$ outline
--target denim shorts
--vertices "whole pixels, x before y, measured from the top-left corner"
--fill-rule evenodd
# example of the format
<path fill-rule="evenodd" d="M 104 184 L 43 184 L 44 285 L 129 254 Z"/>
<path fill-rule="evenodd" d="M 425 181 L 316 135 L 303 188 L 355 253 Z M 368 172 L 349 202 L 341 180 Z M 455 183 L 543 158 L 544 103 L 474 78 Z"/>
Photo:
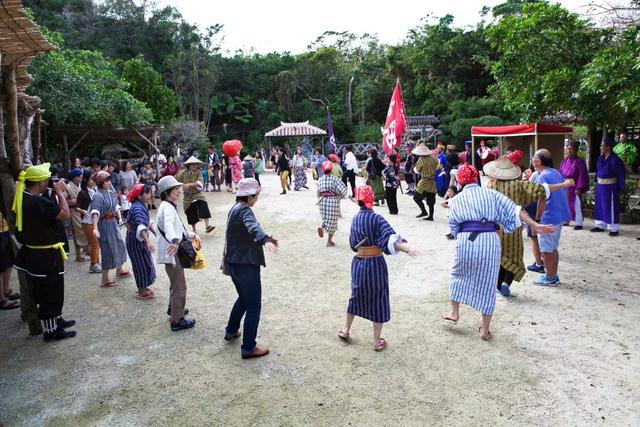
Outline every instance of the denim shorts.
<path fill-rule="evenodd" d="M 557 229 L 553 233 L 545 234 L 538 234 L 537 238 L 539 243 L 540 251 L 544 253 L 552 253 L 557 249 L 559 245 L 562 228 L 563 224 L 557 224 L 553 226 Z"/>

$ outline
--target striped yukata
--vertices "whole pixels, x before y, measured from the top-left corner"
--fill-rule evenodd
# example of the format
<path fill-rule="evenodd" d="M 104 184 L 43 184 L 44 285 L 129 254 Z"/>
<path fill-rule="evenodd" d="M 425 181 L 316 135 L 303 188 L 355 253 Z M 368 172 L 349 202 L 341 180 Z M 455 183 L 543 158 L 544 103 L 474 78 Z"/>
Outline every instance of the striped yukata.
<path fill-rule="evenodd" d="M 150 216 L 147 208 L 141 201 L 137 200 L 132 205 L 129 211 L 127 224 L 126 247 L 133 269 L 136 286 L 140 289 L 146 288 L 152 285 L 156 279 L 156 271 L 152 255 L 145 242 L 140 235 L 141 231 L 148 230 L 150 223 Z"/>
<path fill-rule="evenodd" d="M 91 215 L 98 214 L 99 218 L 98 225 L 98 230 L 100 234 L 99 243 L 100 249 L 102 256 L 101 264 L 102 270 L 110 270 L 123 265 L 126 261 L 126 247 L 119 232 L 117 219 L 115 218 L 117 204 L 114 191 L 101 189 L 96 191 L 91 202 Z M 115 216 L 110 219 L 103 219 L 108 214 Z"/>
<path fill-rule="evenodd" d="M 450 300 L 465 304 L 470 305 L 484 315 L 492 315 L 495 307 L 496 297 L 496 285 L 499 271 L 501 255 L 501 243 L 498 234 L 493 232 L 478 233 L 474 241 L 469 240 L 471 232 L 459 232 L 460 224 L 470 221 L 492 221 L 502 226 L 504 232 L 509 233 L 514 232 L 521 224 L 519 218 L 519 207 L 510 199 L 496 191 L 480 187 L 474 183 L 465 186 L 463 191 L 449 200 L 449 225 L 453 234 L 457 236 L 455 257 L 451 275 L 450 292 Z"/>
<path fill-rule="evenodd" d="M 332 175 L 322 175 L 317 182 L 317 191 L 319 199 L 318 203 L 322 220 L 322 229 L 329 233 L 335 233 L 338 227 L 338 219 L 340 215 L 340 200 L 348 197 L 348 188 L 340 179 Z M 331 193 L 335 196 L 321 196 L 322 193 Z"/>
<path fill-rule="evenodd" d="M 522 235 L 522 225 L 511 233 L 503 233 L 501 240 L 501 248 L 502 248 L 500 265 L 507 271 L 513 273 L 515 281 L 519 281 L 523 278 L 526 271 L 523 257 L 524 245 Z M 546 192 L 544 186 L 536 183 L 515 179 L 517 180 L 497 180 L 492 188 L 509 198 L 518 206 L 525 206 L 530 203 L 546 200 Z"/>
<path fill-rule="evenodd" d="M 390 311 L 388 277 L 388 271 L 386 262 L 383 256 L 368 258 L 360 258 L 356 256 L 352 259 L 351 272 L 351 285 L 352 291 L 347 310 L 348 314 L 362 317 L 377 323 L 384 323 L 390 321 Z M 371 210 L 362 208 L 353 219 L 351 229 L 349 242 L 352 249 L 366 237 L 367 239 L 363 246 L 377 246 L 386 254 L 397 254 L 394 244 L 401 240 L 401 236 L 397 234 L 384 218 Z"/>

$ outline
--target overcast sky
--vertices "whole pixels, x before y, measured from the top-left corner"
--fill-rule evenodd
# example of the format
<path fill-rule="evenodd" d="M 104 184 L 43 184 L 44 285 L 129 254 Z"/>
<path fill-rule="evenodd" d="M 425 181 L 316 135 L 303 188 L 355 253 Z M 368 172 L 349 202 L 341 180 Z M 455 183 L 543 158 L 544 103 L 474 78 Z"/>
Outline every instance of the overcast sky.
<path fill-rule="evenodd" d="M 505 1 L 481 0 L 413 0 L 391 0 L 387 1 L 371 0 L 316 0 L 312 2 L 301 0 L 224 0 L 220 1 L 190 0 L 158 0 L 159 5 L 169 4 L 177 8 L 188 22 L 197 24 L 202 28 L 218 23 L 224 25 L 224 36 L 223 49 L 232 53 L 238 49 L 260 53 L 288 51 L 294 53 L 303 52 L 307 46 L 326 30 L 349 31 L 357 34 L 376 33 L 382 43 L 393 44 L 401 42 L 409 30 L 419 24 L 421 18 L 429 14 L 440 17 L 449 13 L 455 17 L 454 26 L 472 26 L 480 20 L 480 11 L 484 5 L 493 6 Z M 561 0 L 560 4 L 572 11 L 584 13 L 589 0 Z"/>

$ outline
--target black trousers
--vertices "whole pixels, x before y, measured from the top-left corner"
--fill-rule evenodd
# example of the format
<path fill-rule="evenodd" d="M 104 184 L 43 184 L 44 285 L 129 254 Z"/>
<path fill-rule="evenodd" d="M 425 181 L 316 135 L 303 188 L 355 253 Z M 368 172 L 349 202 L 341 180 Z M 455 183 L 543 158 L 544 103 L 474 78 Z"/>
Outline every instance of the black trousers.
<path fill-rule="evenodd" d="M 385 190 L 385 196 L 387 204 L 390 214 L 397 214 L 398 212 L 397 197 L 397 188 L 392 188 L 386 187 Z"/>
<path fill-rule="evenodd" d="M 414 201 L 420 208 L 422 213 L 426 213 L 426 210 L 422 201 L 426 199 L 426 203 L 429 208 L 429 217 L 433 217 L 436 193 L 425 192 L 425 193 L 416 192 L 413 197 Z"/>
<path fill-rule="evenodd" d="M 352 196 L 355 197 L 355 186 L 356 176 L 355 171 L 351 170 L 345 170 L 343 176 L 342 175 L 342 180 L 345 185 L 347 185 L 347 181 L 349 182 L 352 190 Z"/>
<path fill-rule="evenodd" d="M 34 297 L 35 302 L 38 306 L 38 315 L 39 319 L 44 320 L 54 318 L 61 316 L 64 300 L 64 275 L 56 273 L 52 273 L 45 277 L 36 277 L 26 274 L 27 283 Z"/>
<path fill-rule="evenodd" d="M 187 219 L 189 225 L 193 225 L 198 223 L 200 219 L 207 219 L 211 217 L 207 202 L 203 200 L 194 200 L 189 206 L 185 212 Z"/>
<path fill-rule="evenodd" d="M 500 284 L 505 283 L 510 286 L 512 283 L 514 279 L 514 274 L 511 272 L 505 269 L 504 267 L 500 266 L 499 274 L 498 279 L 497 288 L 500 289 Z"/>

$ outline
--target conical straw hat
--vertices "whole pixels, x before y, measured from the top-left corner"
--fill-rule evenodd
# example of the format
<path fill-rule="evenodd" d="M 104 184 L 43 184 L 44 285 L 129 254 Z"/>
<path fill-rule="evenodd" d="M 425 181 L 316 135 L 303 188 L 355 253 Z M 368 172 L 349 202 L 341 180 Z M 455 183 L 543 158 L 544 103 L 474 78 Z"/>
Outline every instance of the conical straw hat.
<path fill-rule="evenodd" d="M 413 150 L 412 149 L 412 154 L 414 154 L 420 156 L 426 156 L 431 155 L 431 150 L 428 149 L 425 144 L 421 143 Z"/>
<path fill-rule="evenodd" d="M 498 159 L 488 163 L 483 166 L 483 170 L 485 174 L 493 178 L 500 180 L 511 180 L 515 179 L 520 178 L 522 173 L 520 167 L 513 164 L 511 160 L 507 156 L 503 156 Z"/>

